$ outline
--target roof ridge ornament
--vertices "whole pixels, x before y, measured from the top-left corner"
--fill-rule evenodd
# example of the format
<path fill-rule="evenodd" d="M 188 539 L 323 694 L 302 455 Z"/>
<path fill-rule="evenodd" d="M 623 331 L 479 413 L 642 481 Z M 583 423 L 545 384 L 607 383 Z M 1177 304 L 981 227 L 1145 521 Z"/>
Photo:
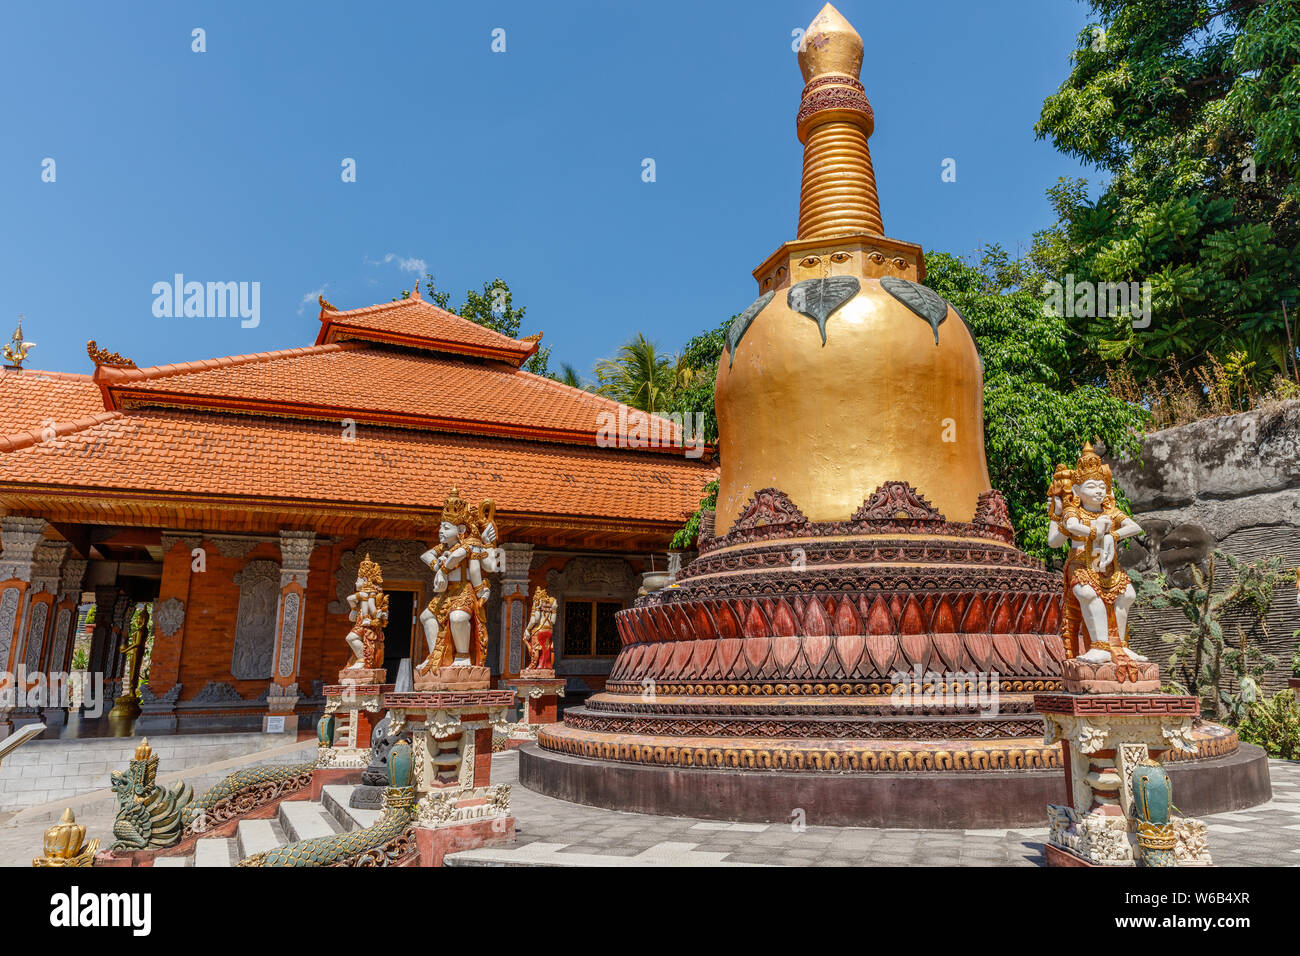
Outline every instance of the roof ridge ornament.
<path fill-rule="evenodd" d="M 340 310 L 330 302 L 324 298 L 323 294 L 318 294 L 318 300 L 322 311 L 326 311 L 339 312 Z"/>
<path fill-rule="evenodd" d="M 0 352 L 9 363 L 9 368 L 21 370 L 23 363 L 32 349 L 36 347 L 36 343 L 23 340 L 22 323 L 24 316 L 20 314 L 18 324 L 8 344 L 4 345 Z"/>
<path fill-rule="evenodd" d="M 87 353 L 97 367 L 103 367 L 133 369 L 137 368 L 136 363 L 130 359 L 123 356 L 118 353 L 99 347 L 94 339 L 87 341 Z"/>

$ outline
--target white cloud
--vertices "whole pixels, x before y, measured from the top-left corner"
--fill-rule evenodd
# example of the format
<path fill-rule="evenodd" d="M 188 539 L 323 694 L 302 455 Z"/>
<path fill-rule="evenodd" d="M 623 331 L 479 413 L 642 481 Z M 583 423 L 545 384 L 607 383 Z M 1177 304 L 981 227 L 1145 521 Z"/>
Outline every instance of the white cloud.
<path fill-rule="evenodd" d="M 372 260 L 367 257 L 363 258 L 368 265 L 389 264 L 396 263 L 400 270 L 414 274 L 421 277 L 428 271 L 427 262 L 423 258 L 402 256 L 393 252 L 389 252 L 380 260 Z"/>
<path fill-rule="evenodd" d="M 323 296 L 329 283 L 327 283 L 318 289 L 311 291 L 303 295 L 298 311 L 298 315 L 303 315 L 309 305 L 318 305 L 318 299 Z"/>

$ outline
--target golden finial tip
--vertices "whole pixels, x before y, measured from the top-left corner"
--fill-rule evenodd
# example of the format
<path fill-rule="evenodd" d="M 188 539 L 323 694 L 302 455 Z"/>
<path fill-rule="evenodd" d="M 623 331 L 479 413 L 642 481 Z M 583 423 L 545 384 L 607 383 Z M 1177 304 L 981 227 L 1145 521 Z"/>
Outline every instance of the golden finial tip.
<path fill-rule="evenodd" d="M 64 810 L 60 820 L 61 823 L 75 823 L 74 811 L 69 807 Z"/>
<path fill-rule="evenodd" d="M 850 76 L 856 79 L 859 75 L 863 57 L 863 44 L 860 36 L 852 26 L 832 4 L 827 3 L 808 26 L 798 52 L 798 59 L 805 84 L 814 78 L 828 74 L 841 74 Z"/>

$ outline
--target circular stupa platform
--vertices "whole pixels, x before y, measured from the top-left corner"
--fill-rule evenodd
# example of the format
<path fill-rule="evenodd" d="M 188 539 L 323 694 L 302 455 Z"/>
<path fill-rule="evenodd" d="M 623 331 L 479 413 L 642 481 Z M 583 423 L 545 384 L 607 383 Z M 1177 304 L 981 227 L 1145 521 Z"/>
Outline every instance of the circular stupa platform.
<path fill-rule="evenodd" d="M 1047 769 L 1017 768 L 998 770 L 881 771 L 862 773 L 775 770 L 757 771 L 722 765 L 675 766 L 593 759 L 529 744 L 521 749 L 520 782 L 531 790 L 566 801 L 621 811 L 750 823 L 790 823 L 801 817 L 806 825 L 929 829 L 1044 828 L 1047 805 L 1066 802 L 1064 771 L 1059 766 Z M 1262 748 L 1213 735 L 1226 729 L 1208 725 L 1198 731 L 1204 754 L 1230 745 L 1229 753 L 1170 762 L 1169 771 L 1180 812 L 1197 817 L 1255 806 L 1272 798 L 1266 756 Z M 726 759 L 724 754 L 701 745 L 705 761 Z"/>

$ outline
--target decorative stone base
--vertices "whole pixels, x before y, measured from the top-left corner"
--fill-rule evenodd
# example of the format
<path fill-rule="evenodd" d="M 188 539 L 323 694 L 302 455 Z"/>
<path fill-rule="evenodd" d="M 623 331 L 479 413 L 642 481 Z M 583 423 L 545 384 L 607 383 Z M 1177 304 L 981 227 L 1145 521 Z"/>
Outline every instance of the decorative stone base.
<path fill-rule="evenodd" d="M 322 769 L 339 769 L 363 771 L 369 762 L 371 751 L 367 748 L 340 746 L 328 747 L 319 747 L 317 750 L 316 767 Z"/>
<path fill-rule="evenodd" d="M 515 841 L 515 817 L 507 815 L 432 828 L 417 825 L 414 830 L 420 866 L 439 867 L 443 865 L 444 857 L 448 854 L 481 847 L 510 845 Z"/>
<path fill-rule="evenodd" d="M 554 671 L 535 670 L 524 670 L 519 678 L 506 682 L 506 686 L 512 689 L 517 696 L 520 709 L 520 719 L 511 726 L 502 741 L 503 749 L 516 749 L 524 743 L 536 740 L 540 728 L 556 723 L 558 716 L 558 698 L 565 695 L 566 679 L 555 677 Z"/>
<path fill-rule="evenodd" d="M 535 681 L 556 680 L 556 674 L 555 669 L 533 669 L 525 668 L 520 672 L 519 677 L 520 681 L 530 682 Z"/>
<path fill-rule="evenodd" d="M 386 679 L 386 670 L 382 668 L 344 668 L 338 674 L 338 680 L 340 684 L 384 684 Z"/>
<path fill-rule="evenodd" d="M 1048 854 L 1048 865 L 1129 867 L 1140 865 L 1142 857 L 1136 823 L 1130 818 L 1092 813 L 1080 815 L 1073 808 L 1048 804 L 1049 838 L 1044 851 L 1054 850 L 1057 863 Z M 1170 821 L 1175 841 L 1173 866 L 1211 866 L 1212 862 L 1208 849 L 1206 824 L 1200 820 L 1176 816 Z M 1062 859 L 1061 854 L 1073 859 Z"/>
<path fill-rule="evenodd" d="M 491 680 L 489 667 L 481 666 L 443 666 L 429 673 L 414 672 L 413 683 L 416 691 L 452 691 L 485 690 L 490 688 Z"/>
<path fill-rule="evenodd" d="M 540 749 L 535 743 L 520 746 L 520 783 L 531 790 L 566 801 L 622 811 L 743 822 L 790 823 L 793 807 L 806 810 L 808 825 L 962 829 L 1042 827 L 1044 806 L 1060 802 L 1066 784 L 1063 768 L 917 773 L 913 771 L 869 774 L 741 771 L 724 767 L 670 767 L 590 759 Z M 1185 813 L 1200 816 L 1258 805 L 1271 799 L 1266 754 L 1259 748 L 1244 743 L 1238 751 L 1221 757 L 1181 760 L 1166 766 L 1175 789 L 1177 806 Z"/>
<path fill-rule="evenodd" d="M 394 684 L 365 684 L 343 683 L 324 686 L 323 691 L 326 700 L 325 715 L 334 717 L 335 727 L 331 747 L 318 749 L 317 766 L 364 767 L 369 763 L 372 731 L 384 716 L 384 695 L 393 690 Z"/>
<path fill-rule="evenodd" d="M 1065 692 L 1075 694 L 1097 694 L 1118 695 L 1159 693 L 1161 686 L 1158 666 L 1154 661 L 1132 662 L 1137 672 L 1137 681 L 1118 681 L 1115 662 L 1093 663 L 1077 658 L 1062 661 L 1062 684 Z"/>

